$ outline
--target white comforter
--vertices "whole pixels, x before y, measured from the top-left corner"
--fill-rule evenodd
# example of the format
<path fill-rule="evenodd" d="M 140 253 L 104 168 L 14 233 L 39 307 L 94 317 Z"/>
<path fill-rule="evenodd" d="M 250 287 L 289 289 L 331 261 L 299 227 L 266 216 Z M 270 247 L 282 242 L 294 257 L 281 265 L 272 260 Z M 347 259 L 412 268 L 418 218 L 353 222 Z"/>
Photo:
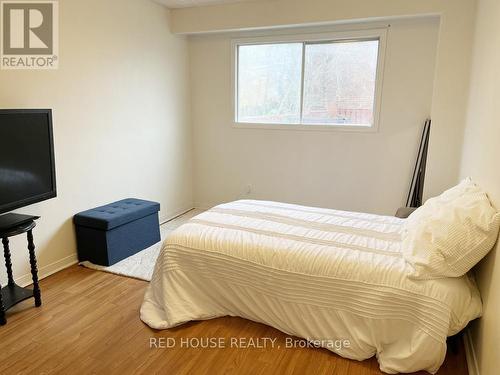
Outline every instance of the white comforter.
<path fill-rule="evenodd" d="M 347 358 L 362 360 L 376 355 L 382 371 L 390 373 L 423 370 L 435 373 L 444 360 L 446 352 L 446 337 L 456 333 L 481 314 L 481 300 L 474 282 L 467 277 L 420 281 L 409 279 L 407 265 L 401 255 L 401 228 L 404 220 L 391 217 L 307 207 L 273 202 L 242 200 L 218 206 L 195 217 L 172 233 L 165 242 L 141 308 L 141 319 L 152 328 L 165 329 L 190 321 L 225 316 L 238 316 L 267 324 L 289 334 L 312 340 Z M 338 340 L 348 340 L 349 344 L 339 349 Z"/>

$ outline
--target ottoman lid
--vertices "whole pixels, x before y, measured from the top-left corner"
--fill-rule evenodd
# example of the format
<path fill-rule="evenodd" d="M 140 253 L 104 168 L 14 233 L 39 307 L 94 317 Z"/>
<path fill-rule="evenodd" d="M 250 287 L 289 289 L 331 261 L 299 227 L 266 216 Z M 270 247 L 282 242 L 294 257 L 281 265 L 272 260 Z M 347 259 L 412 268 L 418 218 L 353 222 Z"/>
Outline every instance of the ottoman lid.
<path fill-rule="evenodd" d="M 81 212 L 74 216 L 74 224 L 99 229 L 108 230 L 158 212 L 160 208 L 160 204 L 156 202 L 132 198 L 128 198 L 109 204 Z"/>

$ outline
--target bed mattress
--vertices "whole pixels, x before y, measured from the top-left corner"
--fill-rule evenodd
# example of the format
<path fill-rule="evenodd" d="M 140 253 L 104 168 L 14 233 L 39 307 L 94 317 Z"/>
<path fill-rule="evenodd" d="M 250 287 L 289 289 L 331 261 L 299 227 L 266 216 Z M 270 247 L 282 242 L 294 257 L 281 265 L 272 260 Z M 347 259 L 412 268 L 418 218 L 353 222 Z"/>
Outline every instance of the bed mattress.
<path fill-rule="evenodd" d="M 376 355 L 382 371 L 392 373 L 425 370 L 435 374 L 446 356 L 446 337 L 460 331 L 471 320 L 481 316 L 481 301 L 475 282 L 468 276 L 430 280 L 413 280 L 408 277 L 409 266 L 401 256 L 401 237 L 403 220 L 393 217 L 309 207 L 266 201 L 241 200 L 217 206 L 195 217 L 172 233 L 164 243 L 141 308 L 141 319 L 153 329 L 167 329 L 192 320 L 201 320 L 224 316 L 238 316 L 269 325 L 289 334 L 310 340 L 346 358 L 363 360 Z"/>

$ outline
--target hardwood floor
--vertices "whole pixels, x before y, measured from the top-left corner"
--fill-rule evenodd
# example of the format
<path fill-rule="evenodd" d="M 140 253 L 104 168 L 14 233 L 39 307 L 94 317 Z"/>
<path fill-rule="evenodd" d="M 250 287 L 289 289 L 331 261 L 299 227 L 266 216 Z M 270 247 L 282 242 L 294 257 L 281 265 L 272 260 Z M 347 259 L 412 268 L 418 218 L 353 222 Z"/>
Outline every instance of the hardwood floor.
<path fill-rule="evenodd" d="M 381 374 L 375 358 L 361 362 L 344 359 L 324 349 L 308 348 L 285 348 L 285 341 L 288 336 L 270 327 L 242 319 L 228 317 L 200 322 L 192 322 L 170 330 L 160 331 L 152 330 L 140 321 L 139 313 L 146 282 L 73 266 L 41 281 L 43 306 L 35 309 L 32 301 L 26 301 L 7 313 L 7 326 L 0 327 L 0 374 L 156 374 L 316 374 L 345 374 L 364 375 Z M 191 339 L 192 346 L 197 343 L 197 339 L 222 337 L 228 344 L 232 338 L 243 338 L 248 346 L 251 339 L 276 338 L 275 347 L 241 349 L 228 347 L 218 349 L 182 348 L 182 340 Z M 445 363 L 439 372 L 440 375 L 456 375 L 467 374 L 464 349 L 461 345 L 458 354 L 448 353 Z M 161 339 L 177 342 L 174 348 L 150 348 L 150 341 Z"/>

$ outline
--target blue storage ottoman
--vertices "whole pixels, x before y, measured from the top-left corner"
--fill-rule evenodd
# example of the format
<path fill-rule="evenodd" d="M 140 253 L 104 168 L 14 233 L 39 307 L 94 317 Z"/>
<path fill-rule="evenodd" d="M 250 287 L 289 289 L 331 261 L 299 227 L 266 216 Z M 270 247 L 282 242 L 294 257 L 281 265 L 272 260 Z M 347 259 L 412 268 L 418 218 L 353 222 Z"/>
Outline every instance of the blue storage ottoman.
<path fill-rule="evenodd" d="M 78 256 L 80 261 L 89 261 L 97 265 L 109 266 L 142 250 L 160 241 L 160 235 L 158 214 L 160 203 L 130 198 L 79 213 L 73 217 L 76 229 Z"/>

